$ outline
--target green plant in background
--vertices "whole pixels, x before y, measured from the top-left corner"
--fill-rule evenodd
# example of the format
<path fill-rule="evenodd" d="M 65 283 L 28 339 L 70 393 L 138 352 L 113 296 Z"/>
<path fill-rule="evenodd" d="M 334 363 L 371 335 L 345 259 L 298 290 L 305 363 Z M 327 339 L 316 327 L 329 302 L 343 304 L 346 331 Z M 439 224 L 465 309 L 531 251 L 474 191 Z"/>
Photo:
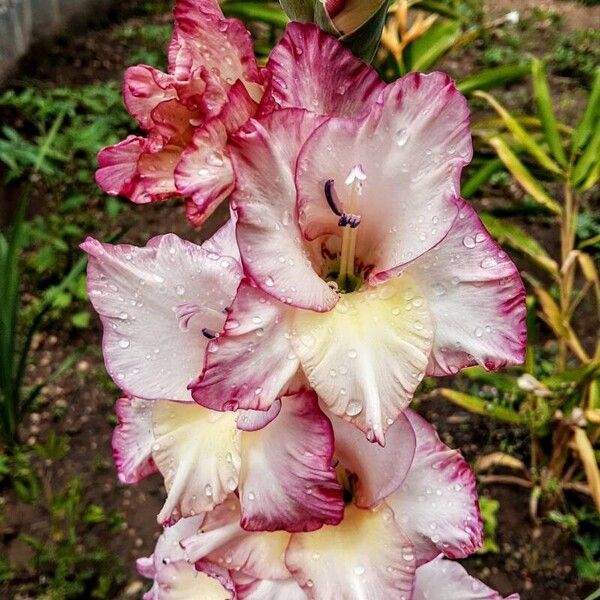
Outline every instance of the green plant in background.
<path fill-rule="evenodd" d="M 528 427 L 531 438 L 531 465 L 516 464 L 525 476 L 489 476 L 487 480 L 512 482 L 532 489 L 531 514 L 537 515 L 540 498 L 552 507 L 566 489 L 590 494 L 600 511 L 600 475 L 595 447 L 600 438 L 600 340 L 597 335 L 600 322 L 600 281 L 594 249 L 600 238 L 593 230 L 582 228 L 580 219 L 587 195 L 600 179 L 600 70 L 596 76 L 583 117 L 573 130 L 556 119 L 543 64 L 535 59 L 531 65 L 536 115 L 517 118 L 486 92 L 475 92 L 475 96 L 486 101 L 498 114 L 499 119 L 489 119 L 475 124 L 480 142 L 496 153 L 465 184 L 468 196 L 480 187 L 500 168 L 504 167 L 521 186 L 530 202 L 537 204 L 539 215 L 556 230 L 560 241 L 560 255 L 555 258 L 533 237 L 520 227 L 491 214 L 483 215 L 485 225 L 507 248 L 520 254 L 532 267 L 522 274 L 529 285 L 528 310 L 529 345 L 524 369 L 514 374 L 489 374 L 478 368 L 468 369 L 465 374 L 477 384 L 492 387 L 497 392 L 495 401 L 445 388 L 440 393 L 463 408 L 509 423 Z M 540 344 L 540 320 L 556 339 L 556 353 L 548 353 Z M 583 322 L 592 336 L 582 340 L 578 322 Z M 503 456 L 498 464 L 513 467 Z M 588 238 L 578 238 L 577 232 L 593 234 Z"/>

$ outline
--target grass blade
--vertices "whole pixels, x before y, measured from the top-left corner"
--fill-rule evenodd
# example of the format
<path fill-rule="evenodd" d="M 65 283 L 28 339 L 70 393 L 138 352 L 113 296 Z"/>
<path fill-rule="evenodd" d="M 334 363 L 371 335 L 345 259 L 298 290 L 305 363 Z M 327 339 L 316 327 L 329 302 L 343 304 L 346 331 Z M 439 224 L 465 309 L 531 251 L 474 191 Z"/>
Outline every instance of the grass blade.
<path fill-rule="evenodd" d="M 493 137 L 488 141 L 496 151 L 499 157 L 510 172 L 526 191 L 540 204 L 544 206 L 553 212 L 560 215 L 562 211 L 561 207 L 556 201 L 551 198 L 543 188 L 536 180 L 531 173 L 512 151 L 506 143 L 499 137 Z"/>
<path fill-rule="evenodd" d="M 532 70 L 534 96 L 536 101 L 538 114 L 540 118 L 544 131 L 546 141 L 555 159 L 564 167 L 568 164 L 566 154 L 562 145 L 555 114 L 553 108 L 547 79 L 544 66 L 541 61 L 534 59 L 531 64 Z"/>

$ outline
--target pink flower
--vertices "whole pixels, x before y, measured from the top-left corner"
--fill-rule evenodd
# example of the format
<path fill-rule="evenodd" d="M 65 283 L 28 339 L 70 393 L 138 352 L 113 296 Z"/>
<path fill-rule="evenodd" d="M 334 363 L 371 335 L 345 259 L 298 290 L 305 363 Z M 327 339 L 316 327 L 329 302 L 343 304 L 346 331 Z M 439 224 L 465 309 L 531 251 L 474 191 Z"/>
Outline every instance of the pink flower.
<path fill-rule="evenodd" d="M 245 276 L 227 318 L 224 334 L 210 343 L 202 374 L 192 388 L 195 400 L 213 410 L 268 410 L 298 372 L 302 372 L 329 412 L 354 423 L 372 440 L 383 444 L 385 431 L 408 405 L 423 375 L 447 375 L 477 363 L 490 370 L 522 362 L 525 348 L 524 289 L 516 267 L 490 236 L 471 207 L 460 198 L 460 174 L 472 154 L 466 101 L 446 75 L 434 73 L 428 75 L 412 74 L 382 89 L 370 82 L 364 92 L 366 112 L 349 111 L 349 116 L 328 117 L 304 110 L 283 108 L 248 122 L 231 141 L 230 152 L 237 180 L 231 203 L 237 217 L 236 234 Z M 306 87 L 306 80 L 285 75 L 294 69 L 274 69 L 270 93 L 277 99 L 297 96 L 295 86 Z M 335 80 L 329 85 L 314 59 L 315 108 L 335 103 Z M 272 61 L 288 66 L 301 51 L 289 41 L 276 51 Z M 245 351 L 251 342 L 256 352 Z M 357 78 L 356 89 L 366 80 Z"/>
<path fill-rule="evenodd" d="M 368 444 L 356 429 L 340 420 L 335 423 L 338 478 L 344 483 L 346 503 L 344 520 L 337 526 L 326 525 L 315 532 L 247 532 L 240 525 L 240 503 L 245 500 L 242 492 L 239 500 L 233 495 L 211 512 L 181 521 L 165 532 L 151 560 L 154 570 L 148 574 L 160 585 L 165 556 L 169 565 L 176 563 L 189 571 L 186 561 L 205 573 L 218 574 L 226 589 L 234 589 L 238 598 L 316 598 L 323 600 L 343 598 L 347 600 L 411 597 L 417 589 L 418 569 L 442 552 L 451 557 L 465 557 L 481 544 L 481 526 L 473 476 L 460 455 L 441 444 L 433 428 L 411 411 L 407 411 L 406 416 L 391 428 L 395 449 Z M 190 577 L 181 577 L 175 582 L 187 587 Z M 191 583 L 185 597 L 194 598 L 195 587 Z M 165 550 L 170 539 L 172 550 Z"/>
<path fill-rule="evenodd" d="M 169 50 L 169 68 L 167 74 L 145 65 L 129 68 L 125 76 L 124 95 L 127 108 L 148 137 L 131 136 L 119 144 L 104 149 L 99 153 L 96 179 L 101 188 L 109 194 L 120 194 L 137 203 L 146 203 L 178 196 L 190 197 L 187 207 L 190 219 L 197 225 L 208 217 L 221 200 L 231 192 L 233 183 L 231 165 L 225 153 L 226 138 L 253 114 L 262 95 L 265 81 L 264 73 L 257 66 L 249 33 L 240 21 L 224 17 L 216 0 L 177 0 L 174 33 Z"/>

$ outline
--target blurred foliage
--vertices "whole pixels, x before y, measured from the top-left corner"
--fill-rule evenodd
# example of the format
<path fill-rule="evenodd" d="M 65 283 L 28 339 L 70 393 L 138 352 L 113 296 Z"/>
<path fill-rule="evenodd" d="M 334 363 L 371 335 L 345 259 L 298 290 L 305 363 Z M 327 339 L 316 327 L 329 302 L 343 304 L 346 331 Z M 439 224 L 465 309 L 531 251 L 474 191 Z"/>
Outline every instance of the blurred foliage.
<path fill-rule="evenodd" d="M 527 481 L 523 483 L 532 489 L 531 513 L 537 518 L 539 500 L 552 509 L 568 490 L 588 493 L 600 510 L 600 476 L 596 449 L 600 436 L 600 278 L 598 270 L 598 217 L 589 200 L 600 179 L 600 70 L 596 76 L 583 116 L 572 129 L 558 121 L 544 66 L 539 60 L 531 62 L 535 114 L 516 117 L 495 98 L 484 92 L 475 92 L 475 96 L 486 101 L 498 116 L 473 123 L 477 149 L 483 155 L 488 147 L 495 153 L 463 185 L 470 197 L 486 184 L 497 169 L 504 168 L 521 188 L 560 242 L 559 256 L 554 257 L 527 229 L 492 214 L 481 215 L 486 227 L 510 251 L 518 254 L 532 266 L 522 273 L 529 287 L 527 324 L 529 339 L 525 367 L 506 374 L 488 373 L 477 366 L 464 372 L 476 385 L 475 394 L 442 388 L 443 396 L 465 409 L 503 421 L 529 427 L 531 439 L 531 464 L 525 467 Z M 552 352 L 540 340 L 549 333 L 554 338 L 556 351 Z M 579 328 L 579 319 L 585 319 L 585 329 Z M 486 389 L 493 390 L 492 397 L 486 397 Z"/>

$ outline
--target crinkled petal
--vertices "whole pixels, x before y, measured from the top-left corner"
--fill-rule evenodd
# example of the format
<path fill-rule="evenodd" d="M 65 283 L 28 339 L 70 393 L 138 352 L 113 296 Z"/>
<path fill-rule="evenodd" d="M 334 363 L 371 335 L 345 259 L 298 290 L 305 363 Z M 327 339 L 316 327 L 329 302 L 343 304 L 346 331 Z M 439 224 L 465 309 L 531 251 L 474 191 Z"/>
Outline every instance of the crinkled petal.
<path fill-rule="evenodd" d="M 291 535 L 286 532 L 247 532 L 240 527 L 240 509 L 238 499 L 233 495 L 207 515 L 197 533 L 182 540 L 181 545 L 188 559 L 193 562 L 205 559 L 234 571 L 238 571 L 252 578 L 259 579 L 289 579 L 289 573 L 285 565 L 284 556 Z"/>
<path fill-rule="evenodd" d="M 407 267 L 406 274 L 413 278 L 427 298 L 435 326 L 434 344 L 428 370 L 431 375 L 453 374 L 463 367 L 480 364 L 490 371 L 523 362 L 526 343 L 525 308 L 525 291 L 517 268 L 507 255 L 490 236 L 473 209 L 463 201 L 458 215 L 449 233 L 438 245 Z"/>
<path fill-rule="evenodd" d="M 236 411 L 237 419 L 236 421 L 238 429 L 248 432 L 253 432 L 264 428 L 278 416 L 281 410 L 281 400 L 276 400 L 267 411 L 255 410 L 240 410 Z"/>
<path fill-rule="evenodd" d="M 433 332 L 426 303 L 419 291 L 407 277 L 400 277 L 374 288 L 368 288 L 349 294 L 342 295 L 336 307 L 326 314 L 298 310 L 293 312 L 294 323 L 291 342 L 308 380 L 330 412 L 353 423 L 366 434 L 369 440 L 384 444 L 384 433 L 410 401 L 417 386 L 423 377 L 430 352 Z"/>
<path fill-rule="evenodd" d="M 332 118 L 319 127 L 304 146 L 298 160 L 296 179 L 299 221 L 305 236 L 311 240 L 323 234 L 336 233 L 338 218 L 325 202 L 324 183 L 333 179 L 341 202 L 349 211 L 351 188 L 344 184 L 355 166 L 360 165 L 365 176 L 355 212 L 361 216 L 356 245 L 357 256 L 369 267 L 369 281 L 373 283 L 398 274 L 403 266 L 429 250 L 443 238 L 452 224 L 457 213 L 456 199 L 460 192 L 460 176 L 463 166 L 469 162 L 472 153 L 467 102 L 450 79 L 443 73 L 413 73 L 389 85 L 364 120 Z"/>
<path fill-rule="evenodd" d="M 192 565 L 185 561 L 178 561 L 170 563 L 160 570 L 155 581 L 155 585 L 158 589 L 154 596 L 145 596 L 143 600 L 229 600 L 235 598 L 234 593 L 226 588 L 219 580 L 199 571 Z"/>
<path fill-rule="evenodd" d="M 503 600 L 503 596 L 468 574 L 459 563 L 446 560 L 441 555 L 416 570 L 415 587 L 411 600 Z M 519 600 L 519 594 L 512 594 L 504 600 Z"/>
<path fill-rule="evenodd" d="M 223 225 L 209 238 L 201 246 L 213 256 L 230 257 L 234 258 L 238 262 L 240 262 L 240 257 L 235 230 L 236 218 L 235 214 L 231 211 L 231 218 Z"/>
<path fill-rule="evenodd" d="M 195 206 L 193 224 L 198 227 L 211 215 L 219 204 L 234 190 L 234 175 L 232 165 L 226 151 L 228 137 L 242 126 L 255 112 L 256 104 L 249 95 L 242 83 L 238 81 L 229 91 L 227 104 L 219 114 L 208 121 L 195 133 L 193 141 L 182 154 L 175 171 L 175 180 L 178 191 L 185 196 L 190 196 Z"/>
<path fill-rule="evenodd" d="M 244 434 L 242 438 L 242 464 L 240 474 L 239 494 L 241 503 L 242 527 L 251 531 L 272 531 L 282 529 L 290 532 L 315 530 L 325 523 L 336 524 L 342 519 L 344 507 L 341 487 L 338 483 L 332 464 L 334 440 L 330 422 L 319 408 L 316 395 L 311 391 L 306 391 L 283 398 L 281 412 L 269 425 L 259 431 Z"/>
<path fill-rule="evenodd" d="M 381 600 L 387 598 L 401 598 L 403 594 L 408 598 L 412 589 L 415 567 L 415 556 L 413 546 L 395 523 L 390 509 L 384 505 L 375 511 L 361 510 L 350 504 L 346 508 L 344 520 L 337 526 L 325 526 L 317 532 L 293 534 L 286 555 L 286 563 L 291 573 L 310 599 L 321 600 Z"/>
<path fill-rule="evenodd" d="M 240 600 L 306 600 L 306 596 L 303 590 L 293 579 L 283 580 L 258 580 L 245 577 L 240 577 L 234 573 L 233 576 L 236 586 L 237 598 Z"/>
<path fill-rule="evenodd" d="M 139 182 L 138 162 L 147 144 L 147 140 L 138 136 L 129 136 L 128 138 L 115 145 L 104 148 L 98 153 L 98 162 L 99 166 L 95 176 L 96 182 L 102 190 L 111 195 L 121 195 L 139 203 L 149 202 L 150 200 L 145 194 L 143 187 Z"/>
<path fill-rule="evenodd" d="M 242 282 L 225 324 L 223 333 L 209 344 L 204 371 L 198 381 L 191 386 L 193 398 L 202 405 L 213 410 L 229 410 L 246 409 L 267 411 L 284 392 L 299 368 L 299 361 L 292 351 L 287 334 L 289 309 L 257 288 Z"/>
<path fill-rule="evenodd" d="M 298 109 L 279 110 L 260 121 L 251 120 L 235 137 L 231 150 L 237 185 L 231 201 L 238 215 L 237 235 L 245 271 L 261 289 L 285 303 L 318 311 L 330 310 L 337 301 L 337 295 L 315 271 L 304 249 L 304 243 L 295 215 L 295 193 L 293 173 L 299 149 L 322 118 Z"/>
<path fill-rule="evenodd" d="M 116 412 L 118 423 L 114 430 L 112 438 L 113 458 L 117 469 L 119 480 L 123 483 L 132 484 L 138 482 L 147 476 L 158 471 L 152 457 L 152 446 L 154 442 L 154 437 L 152 427 L 152 414 L 153 402 L 136 398 L 122 398 L 116 401 Z"/>
<path fill-rule="evenodd" d="M 158 516 L 159 523 L 170 523 L 182 517 L 192 516 L 211 510 L 237 488 L 240 465 L 240 437 L 233 414 L 210 411 L 194 403 L 156 401 L 152 417 L 155 442 L 152 447 L 152 455 L 155 463 L 163 475 L 168 496 Z"/>
<path fill-rule="evenodd" d="M 119 386 L 129 394 L 148 399 L 188 400 L 191 396 L 187 386 L 198 374 L 201 369 L 208 340 L 203 334 L 204 328 L 220 332 L 226 317 L 224 310 L 231 302 L 240 280 L 239 265 L 231 258 L 212 255 L 201 247 L 170 234 L 153 238 L 144 249 L 128 245 L 103 244 L 89 237 L 81 248 L 89 254 L 88 291 L 92 303 L 99 314 L 104 326 L 103 351 L 108 372 Z"/>
<path fill-rule="evenodd" d="M 157 152 L 143 152 L 140 156 L 138 162 L 138 170 L 139 184 L 143 191 L 140 195 L 130 198 L 133 202 L 142 203 L 165 200 L 178 195 L 174 179 L 174 171 L 181 154 L 182 148 L 176 145 L 168 145 Z"/>
<path fill-rule="evenodd" d="M 369 443 L 355 426 L 338 417 L 331 417 L 335 440 L 335 455 L 342 467 L 356 476 L 355 502 L 359 508 L 372 508 L 396 490 L 405 478 L 411 466 L 416 446 L 415 432 L 405 416 L 400 414 L 395 423 L 387 430 L 385 447 Z"/>
<path fill-rule="evenodd" d="M 417 443 L 416 451 L 411 468 L 399 489 L 387 498 L 387 502 L 394 512 L 396 520 L 415 546 L 419 565 L 430 560 L 441 552 L 451 558 L 464 558 L 477 550 L 482 544 L 483 527 L 478 504 L 475 476 L 464 459 L 458 451 L 450 449 L 440 441 L 434 428 L 414 411 L 407 410 L 405 414 L 415 431 Z"/>
<path fill-rule="evenodd" d="M 209 71 L 217 73 L 223 85 L 228 87 L 238 80 L 242 81 L 255 100 L 261 100 L 263 76 L 257 65 L 252 41 L 249 33 L 243 23 L 236 19 L 225 19 L 216 2 L 210 1 L 178 0 L 174 13 L 175 17 L 175 31 L 169 50 L 169 71 L 179 79 L 185 79 L 193 71 L 200 67 L 204 67 Z"/>
<path fill-rule="evenodd" d="M 261 109 L 262 113 L 269 112 L 275 108 L 303 108 L 313 112 L 329 116 L 353 116 L 364 113 L 377 99 L 385 85 L 374 69 L 355 57 L 348 48 L 313 24 L 289 23 L 281 40 L 274 48 L 270 55 L 267 67 L 271 75 L 271 79 L 263 98 Z"/>
<path fill-rule="evenodd" d="M 124 78 L 124 100 L 128 111 L 138 122 L 143 129 L 148 130 L 153 128 L 152 111 L 161 103 L 178 97 L 173 76 L 164 73 L 152 67 L 144 65 L 137 65 L 127 69 Z"/>
<path fill-rule="evenodd" d="M 194 566 L 187 561 L 183 550 L 180 545 L 181 540 L 195 533 L 202 522 L 203 516 L 180 520 L 176 525 L 165 530 L 158 540 L 154 553 L 150 558 L 138 559 L 137 563 L 138 571 L 142 576 L 155 580 L 152 589 L 144 596 L 144 600 L 226 600 L 235 597 L 218 580 L 203 573 L 199 573 Z"/>

